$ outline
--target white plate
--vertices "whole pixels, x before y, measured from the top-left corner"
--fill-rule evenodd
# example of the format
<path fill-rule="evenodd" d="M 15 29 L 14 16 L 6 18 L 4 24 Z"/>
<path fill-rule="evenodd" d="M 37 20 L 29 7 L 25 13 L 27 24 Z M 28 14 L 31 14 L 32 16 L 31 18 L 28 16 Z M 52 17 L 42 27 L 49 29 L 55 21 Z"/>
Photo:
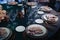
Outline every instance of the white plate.
<path fill-rule="evenodd" d="M 38 6 L 36 6 L 31 6 L 31 8 L 34 8 Z"/>
<path fill-rule="evenodd" d="M 23 26 L 17 26 L 15 30 L 18 32 L 23 32 L 25 29 L 25 27 Z"/>
<path fill-rule="evenodd" d="M 41 29 L 43 33 L 41 34 L 36 34 L 32 36 L 44 36 L 47 32 L 47 30 L 44 26 L 36 24 L 31 24 L 33 25 L 29 25 L 27 28 L 27 30 L 28 30 L 33 27 L 40 27 L 40 29 Z M 27 33 L 28 33 L 28 32 L 27 31 Z"/>
<path fill-rule="evenodd" d="M 38 23 L 43 23 L 43 20 L 41 19 L 36 19 L 35 22 Z"/>
<path fill-rule="evenodd" d="M 44 14 L 44 12 L 42 11 L 37 11 L 38 14 Z"/>
<path fill-rule="evenodd" d="M 8 37 L 10 37 L 8 36 L 12 33 L 10 29 L 4 27 L 0 27 L 0 29 L 6 29 L 4 30 L 8 33 L 2 36 L 4 37 L 0 39 L 4 39 Z"/>
<path fill-rule="evenodd" d="M 54 9 L 51 8 L 46 6 L 42 6 L 39 8 L 45 9 L 43 8 L 48 8 L 49 11 Z"/>
<path fill-rule="evenodd" d="M 18 6 L 23 6 L 23 4 L 18 4 Z"/>
<path fill-rule="evenodd" d="M 52 14 L 46 14 L 42 16 L 43 21 L 44 20 L 49 20 L 46 18 L 49 16 L 56 16 Z M 58 17 L 56 17 L 55 21 L 58 21 Z M 47 16 L 47 17 L 46 17 L 46 16 Z"/>

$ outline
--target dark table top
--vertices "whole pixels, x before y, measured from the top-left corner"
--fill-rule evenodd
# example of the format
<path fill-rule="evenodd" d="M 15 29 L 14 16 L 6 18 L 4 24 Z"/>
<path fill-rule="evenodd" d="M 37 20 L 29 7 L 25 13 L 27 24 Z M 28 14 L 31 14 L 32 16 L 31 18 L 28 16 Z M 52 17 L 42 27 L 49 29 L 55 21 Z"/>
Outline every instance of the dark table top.
<path fill-rule="evenodd" d="M 49 24 L 48 25 L 44 23 L 43 24 L 39 24 L 39 25 L 43 25 L 47 30 L 48 32 L 47 33 L 47 37 L 45 38 L 48 38 L 52 36 L 59 30 L 60 26 L 60 17 L 59 13 L 58 13 L 54 10 L 53 9 L 50 13 L 55 15 L 58 16 L 59 19 L 57 23 L 53 25 Z M 30 11 L 29 12 L 28 19 L 27 26 L 33 24 L 38 24 L 34 22 L 36 19 L 41 19 L 41 16 L 45 14 L 43 14 L 39 15 L 37 13 L 38 8 L 42 5 L 38 5 L 38 7 L 29 9 Z M 20 40 L 18 39 L 23 40 L 24 40 L 23 33 L 19 33 L 14 30 L 15 32 L 15 40 Z M 45 12 L 46 15 L 48 13 Z M 36 17 L 35 18 L 35 16 L 36 16 Z"/>
<path fill-rule="evenodd" d="M 60 26 L 60 17 L 59 13 L 55 12 L 57 11 L 52 10 L 50 13 L 58 16 L 59 19 L 57 23 L 53 25 L 48 24 L 47 27 L 45 23 L 41 24 L 38 25 L 43 25 L 47 30 L 48 31 L 47 34 L 48 37 L 45 38 L 48 38 L 52 36 L 59 30 Z M 27 26 L 31 24 L 38 24 L 34 22 L 36 19 L 41 19 L 41 16 L 45 14 L 43 14 L 39 15 L 37 13 L 38 8 L 42 5 L 37 5 L 37 7 L 36 8 L 32 8 L 28 9 L 29 13 L 28 15 L 28 19 Z M 15 32 L 15 40 L 20 40 L 18 39 L 23 40 L 24 40 L 23 35 L 23 33 L 19 33 L 14 30 Z M 46 15 L 48 13 L 45 12 Z M 14 24 L 13 26 L 15 26 Z M 29 12 L 29 10 L 30 10 L 30 11 Z M 36 16 L 36 17 L 35 18 L 35 16 Z"/>
<path fill-rule="evenodd" d="M 59 30 L 60 26 L 60 17 L 59 13 L 55 12 L 57 11 L 52 10 L 50 13 L 58 16 L 59 18 L 58 22 L 56 24 L 52 25 L 48 24 L 47 27 L 45 23 L 39 25 L 43 25 L 45 28 L 46 26 L 46 28 L 48 31 L 47 35 L 48 35 L 47 39 L 48 38 L 52 36 Z M 41 16 L 44 14 L 39 15 L 37 14 L 37 10 L 43 5 L 37 5 L 37 7 L 35 8 L 30 8 L 29 6 L 28 13 L 28 19 L 26 20 L 29 20 L 25 23 L 27 23 L 26 27 L 27 26 L 31 24 L 38 24 L 34 22 L 36 19 L 41 19 Z M 24 40 L 23 37 L 23 33 L 19 33 L 15 31 L 16 26 L 18 26 L 17 22 L 15 21 L 14 21 L 8 25 L 8 28 L 10 28 L 14 31 L 15 37 L 14 39 L 17 40 L 21 39 L 19 40 Z M 47 14 L 46 11 L 45 14 Z M 12 25 L 12 23 L 13 23 L 13 24 Z"/>

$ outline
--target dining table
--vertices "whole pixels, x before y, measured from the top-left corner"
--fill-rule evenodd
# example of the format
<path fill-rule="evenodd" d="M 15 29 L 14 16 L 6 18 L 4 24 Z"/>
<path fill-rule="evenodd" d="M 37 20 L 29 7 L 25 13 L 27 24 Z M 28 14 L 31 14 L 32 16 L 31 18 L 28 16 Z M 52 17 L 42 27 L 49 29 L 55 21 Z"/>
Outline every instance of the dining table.
<path fill-rule="evenodd" d="M 33 24 L 38 24 L 44 26 L 47 30 L 47 37 L 46 35 L 45 39 L 42 38 L 41 40 L 45 40 L 52 37 L 52 35 L 53 37 L 55 33 L 59 30 L 60 26 L 60 14 L 54 10 L 53 9 L 49 12 L 44 12 L 44 14 L 38 14 L 37 12 L 41 6 L 42 6 L 44 5 L 38 4 L 37 7 L 34 8 L 28 7 L 27 11 L 28 9 L 28 16 L 27 14 L 28 20 L 27 18 L 28 22 L 27 20 L 25 28 L 30 25 Z M 40 24 L 35 22 L 36 19 L 43 19 L 40 17 L 43 17 L 41 16 L 45 14 L 51 14 L 55 15 L 59 18 L 57 22 L 58 23 L 52 24 L 54 25 L 44 23 Z M 31 38 L 26 37 L 28 36 L 24 36 L 27 35 L 23 32 L 16 32 L 14 28 L 15 33 L 13 34 L 15 34 L 15 38 L 13 39 L 18 40 L 20 39 L 21 40 L 30 40 Z M 15 26 L 15 25 L 14 24 L 14 26 Z"/>
<path fill-rule="evenodd" d="M 40 4 L 38 4 L 37 7 L 33 8 L 31 8 L 28 16 L 28 20 L 27 25 L 36 24 L 42 25 L 46 28 L 48 32 L 47 33 L 47 38 L 46 36 L 47 39 L 53 37 L 51 36 L 55 36 L 54 35 L 60 28 L 60 14 L 54 10 L 53 9 L 49 12 L 44 12 L 44 14 L 39 14 L 37 13 L 39 10 L 41 6 L 44 6 Z M 36 19 L 42 19 L 42 15 L 44 15 L 45 14 L 51 14 L 55 15 L 59 18 L 57 22 L 58 23 L 56 23 L 52 25 L 53 24 L 48 24 L 44 23 L 40 24 L 35 22 Z M 51 7 L 50 6 L 50 8 L 51 8 Z M 43 40 L 44 40 L 44 39 L 43 38 Z"/>
<path fill-rule="evenodd" d="M 53 9 L 49 12 L 44 12 L 44 14 L 40 14 L 36 13 L 38 12 L 40 7 L 44 5 L 38 4 L 37 4 L 35 8 L 31 8 L 31 6 L 28 6 L 27 12 L 28 11 L 27 13 L 29 14 L 26 16 L 23 22 L 26 20 L 26 18 L 27 16 L 27 21 L 25 22 L 26 24 L 25 26 L 23 23 L 22 26 L 24 25 L 25 27 L 25 28 L 30 25 L 33 24 L 38 24 L 44 26 L 47 30 L 47 37 L 44 37 L 47 39 L 51 37 L 59 30 L 60 26 L 60 14 L 54 10 Z M 43 19 L 40 17 L 43 17 L 41 16 L 45 14 L 52 14 L 56 15 L 59 19 L 58 19 L 57 23 L 53 24 L 54 25 L 44 23 L 40 24 L 35 22 L 36 19 Z M 18 21 L 13 21 L 13 23 L 12 21 L 13 25 L 10 23 L 6 26 L 11 29 L 12 31 L 13 29 L 14 34 L 13 32 L 14 36 L 14 40 L 26 40 L 24 38 L 28 36 L 26 36 L 24 37 L 25 34 L 23 30 L 23 32 L 18 32 L 14 29 L 18 26 L 21 26 L 19 25 L 18 25 Z M 8 14 L 10 17 L 11 12 L 10 10 L 10 13 Z M 30 40 L 28 37 L 27 40 Z M 46 40 L 44 39 L 42 38 L 42 40 Z M 16 13 L 15 14 L 17 17 Z M 13 4 L 13 6 L 14 6 L 14 5 Z"/>

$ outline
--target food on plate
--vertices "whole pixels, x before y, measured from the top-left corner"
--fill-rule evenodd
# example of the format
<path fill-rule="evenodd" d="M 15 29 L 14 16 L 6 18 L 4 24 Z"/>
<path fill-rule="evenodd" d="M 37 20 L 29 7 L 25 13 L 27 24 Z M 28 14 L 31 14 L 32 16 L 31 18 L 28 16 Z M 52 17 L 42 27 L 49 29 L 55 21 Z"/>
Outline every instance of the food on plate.
<path fill-rule="evenodd" d="M 56 23 L 58 21 L 58 17 L 52 14 L 46 14 L 41 17 L 49 23 Z"/>
<path fill-rule="evenodd" d="M 41 5 L 40 10 L 47 12 L 49 12 L 53 9 L 47 6 L 42 6 Z"/>
<path fill-rule="evenodd" d="M 5 29 L 0 29 L 0 36 L 2 36 L 6 34 L 7 33 Z"/>
<path fill-rule="evenodd" d="M 5 21 L 9 21 L 9 18 L 7 14 L 6 16 L 7 13 L 5 9 L 4 11 L 1 4 L 0 6 L 0 23 L 3 19 Z"/>
<path fill-rule="evenodd" d="M 4 40 L 5 39 L 11 36 L 12 35 L 12 31 L 9 29 L 4 27 L 0 27 L 0 39 Z"/>
<path fill-rule="evenodd" d="M 26 29 L 26 33 L 31 36 L 44 36 L 47 32 L 46 28 L 44 26 L 36 24 L 31 24 L 33 25 L 29 25 Z"/>
<path fill-rule="evenodd" d="M 55 15 L 51 16 L 47 16 L 48 20 L 47 19 L 48 23 L 55 23 L 56 21 L 57 16 L 53 16 Z"/>
<path fill-rule="evenodd" d="M 38 27 L 33 27 L 28 30 L 29 32 L 28 33 L 32 35 L 37 34 L 41 34 L 42 32 L 42 30 Z"/>

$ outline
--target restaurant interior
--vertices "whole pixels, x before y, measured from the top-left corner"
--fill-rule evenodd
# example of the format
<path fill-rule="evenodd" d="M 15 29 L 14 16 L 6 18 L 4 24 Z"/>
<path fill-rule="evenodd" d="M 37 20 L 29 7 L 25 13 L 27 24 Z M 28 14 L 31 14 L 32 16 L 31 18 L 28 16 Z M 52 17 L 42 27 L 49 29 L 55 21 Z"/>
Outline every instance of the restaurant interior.
<path fill-rule="evenodd" d="M 60 40 L 60 0 L 0 0 L 0 40 Z"/>

